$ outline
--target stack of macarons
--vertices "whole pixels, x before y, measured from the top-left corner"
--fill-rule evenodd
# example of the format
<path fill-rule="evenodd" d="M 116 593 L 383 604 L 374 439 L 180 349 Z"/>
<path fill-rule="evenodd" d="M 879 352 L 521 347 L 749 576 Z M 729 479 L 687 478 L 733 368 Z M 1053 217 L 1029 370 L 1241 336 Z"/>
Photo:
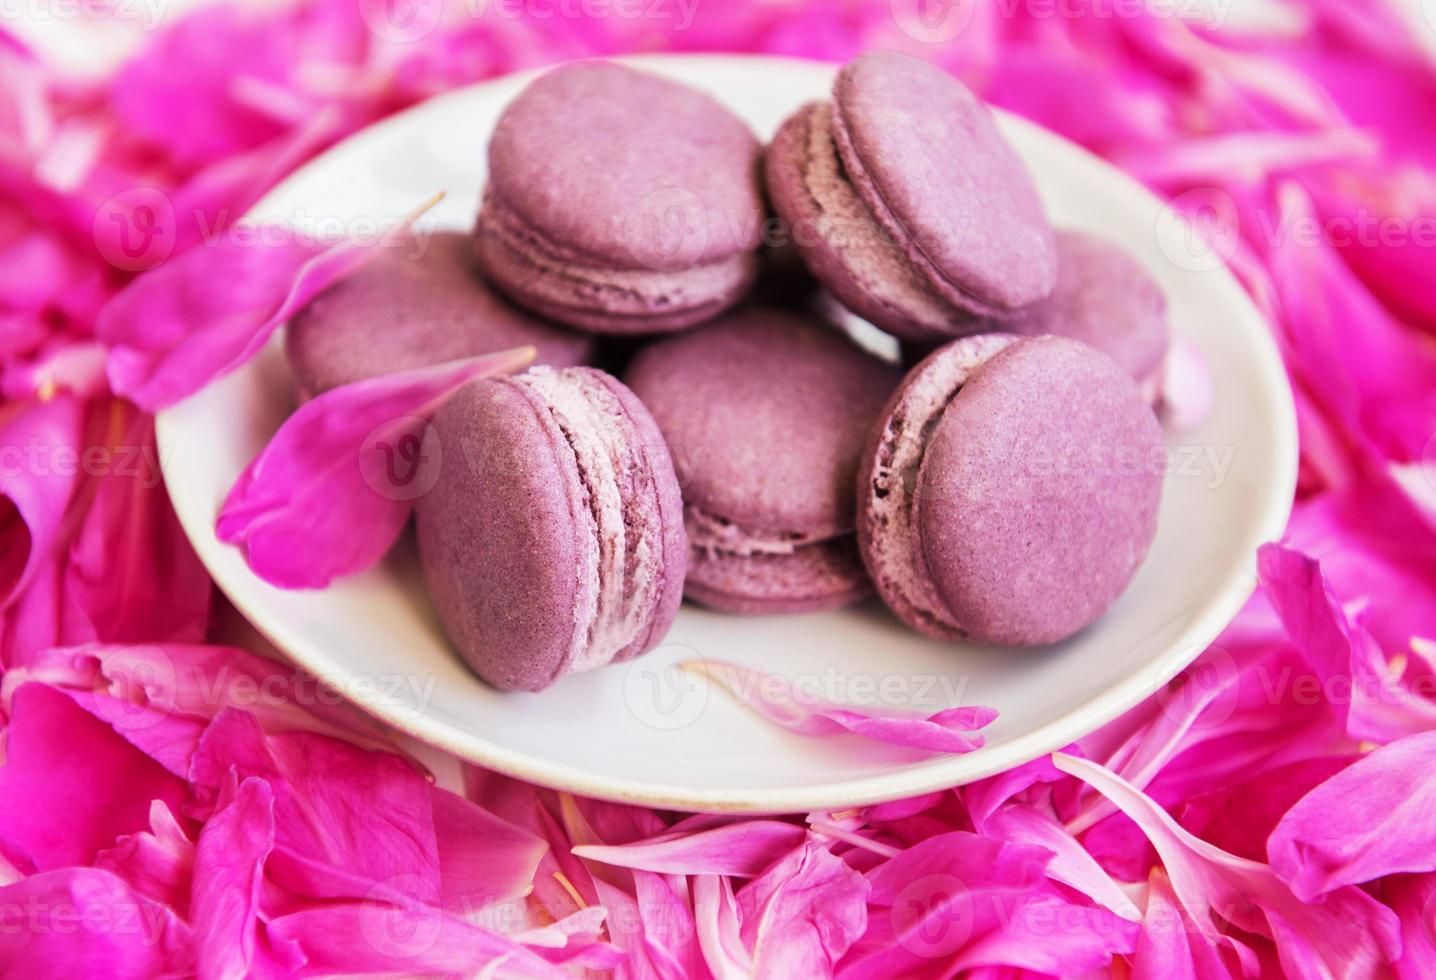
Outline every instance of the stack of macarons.
<path fill-rule="evenodd" d="M 872 52 L 843 67 L 829 99 L 801 107 L 764 148 L 743 122 L 710 96 L 657 75 L 605 61 L 573 62 L 538 77 L 505 110 L 489 143 L 488 180 L 472 235 L 438 235 L 421 254 L 386 254 L 317 298 L 289 327 L 287 346 L 301 395 L 388 372 L 529 343 L 539 348 L 538 366 L 519 376 L 474 381 L 449 399 L 432 423 L 445 459 L 434 489 L 415 503 L 420 557 L 437 612 L 454 646 L 483 678 L 502 689 L 541 690 L 566 675 L 639 655 L 662 641 L 682 599 L 736 615 L 830 610 L 876 594 L 901 622 L 934 638 L 1029 646 L 1059 641 L 1090 625 L 1123 593 L 1155 536 L 1164 434 L 1155 414 L 1168 344 L 1165 296 L 1135 260 L 1104 238 L 1050 227 L 1034 183 L 983 103 L 945 72 L 901 53 Z M 818 312 L 826 302 L 900 341 L 903 359 L 876 354 Z"/>

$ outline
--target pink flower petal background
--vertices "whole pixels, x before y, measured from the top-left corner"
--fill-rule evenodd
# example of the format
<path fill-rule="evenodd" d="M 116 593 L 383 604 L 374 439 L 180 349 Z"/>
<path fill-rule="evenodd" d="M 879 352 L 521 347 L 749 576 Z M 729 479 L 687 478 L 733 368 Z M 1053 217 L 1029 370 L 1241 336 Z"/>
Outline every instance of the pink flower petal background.
<path fill-rule="evenodd" d="M 274 976 L 361 973 L 562 976 L 601 970 L 625 977 L 1172 976 L 1432 977 L 1436 967 L 1436 382 L 1436 64 L 1401 7 L 1305 0 L 1270 22 L 1221 25 L 1124 4 L 738 2 L 648 5 L 648 16 L 538 17 L 528 6 L 302 0 L 247 9 L 221 3 L 149 26 L 106 21 L 135 51 L 109 75 L 69 77 L 0 31 L 0 699 L 5 745 L 0 788 L 0 973 L 29 976 Z M 1269 319 L 1292 376 L 1302 441 L 1300 490 L 1286 538 L 1260 551 L 1260 588 L 1235 623 L 1163 693 L 1060 754 L 961 788 L 848 811 L 747 819 L 665 813 L 566 796 L 477 769 L 387 731 L 301 673 L 226 642 L 250 643 L 190 550 L 166 500 L 149 410 L 185 396 L 257 349 L 287 311 L 355 257 L 294 239 L 275 252 L 241 246 L 239 217 L 274 181 L 335 140 L 415 100 L 482 78 L 563 58 L 645 49 L 762 51 L 839 60 L 874 46 L 900 47 L 944 65 L 993 101 L 1073 138 L 1148 182 L 1231 266 Z M 858 733 L 934 751 L 975 748 L 984 718 L 872 719 L 826 703 L 783 718 L 800 731 Z M 1198 415 L 1209 393 L 1186 371 L 1174 416 Z"/>

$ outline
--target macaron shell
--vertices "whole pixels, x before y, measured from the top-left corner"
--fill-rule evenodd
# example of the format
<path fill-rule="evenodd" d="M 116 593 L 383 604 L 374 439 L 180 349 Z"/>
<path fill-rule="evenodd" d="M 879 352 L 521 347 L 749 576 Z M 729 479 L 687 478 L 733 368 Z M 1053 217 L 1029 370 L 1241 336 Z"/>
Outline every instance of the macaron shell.
<path fill-rule="evenodd" d="M 935 66 L 898 52 L 876 51 L 858 57 L 841 69 L 834 88 L 834 137 L 853 186 L 873 215 L 947 299 L 974 312 L 997 314 L 1014 311 L 1047 295 L 1056 283 L 1056 256 L 1053 234 L 1031 179 L 1022 162 L 1000 134 L 988 108 L 959 81 Z"/>
<path fill-rule="evenodd" d="M 872 216 L 846 176 L 831 135 L 831 105 L 812 102 L 783 122 L 764 159 L 767 181 L 774 208 L 783 221 L 787 235 L 815 277 L 852 311 L 877 326 L 902 338 L 943 340 L 971 330 L 972 314 L 958 309 L 940 295 Z"/>
<path fill-rule="evenodd" d="M 467 234 L 440 231 L 425 241 L 411 238 L 398 246 L 378 249 L 368 263 L 315 298 L 285 328 L 285 348 L 299 389 L 308 397 L 353 381 L 526 345 L 538 348 L 536 363 L 563 367 L 587 362 L 593 355 L 593 338 L 548 324 L 507 303 L 487 286 L 478 274 Z"/>
<path fill-rule="evenodd" d="M 1063 338 L 1044 337 L 1014 342 L 973 373 L 943 414 L 928 443 L 919 474 L 913 508 L 914 524 L 926 569 L 952 616 L 972 637 L 994 643 L 1031 645 L 1061 641 L 1096 620 L 1126 587 L 1154 538 L 1162 483 L 1160 426 L 1132 379 L 1107 357 L 1085 344 Z"/>
<path fill-rule="evenodd" d="M 837 609 L 869 596 L 874 590 L 857 554 L 855 539 L 851 535 L 798 549 L 789 555 L 743 555 L 694 551 L 684 591 L 688 598 L 711 609 L 739 614 L 792 613 Z"/>
<path fill-rule="evenodd" d="M 708 320 L 740 300 L 756 277 L 759 264 L 757 252 L 744 252 L 670 271 L 606 267 L 584 263 L 521 225 L 521 220 L 491 195 L 486 195 L 476 226 L 474 246 L 478 262 L 499 288 L 522 306 L 567 325 L 594 333 L 620 335 L 672 332 Z"/>
<path fill-rule="evenodd" d="M 881 597 L 897 617 L 912 628 L 936 639 L 963 639 L 967 632 L 956 623 L 925 566 L 914 521 L 914 499 L 928 437 L 968 378 L 995 355 L 1017 341 L 1013 335 L 990 333 L 957 339 L 937 349 L 909 371 L 880 414 L 880 421 L 872 429 L 865 449 L 857 487 L 859 506 L 857 536 L 862 559 Z"/>
<path fill-rule="evenodd" d="M 571 450 L 551 415 L 525 389 L 501 379 L 470 384 L 454 393 L 434 417 L 432 432 L 441 447 L 441 474 L 434 488 L 416 501 L 419 551 L 433 603 L 454 646 L 483 679 L 504 690 L 540 690 L 562 675 L 581 650 L 588 619 L 580 612 L 597 604 L 598 543 L 591 530 L 584 488 Z"/>
<path fill-rule="evenodd" d="M 1166 297 L 1158 284 L 1132 256 L 1116 244 L 1098 236 L 1076 231 L 1057 231 L 1058 270 L 1057 283 L 1051 295 L 1014 315 L 1001 326 L 1024 335 L 1054 334 L 1082 341 L 1105 353 L 1145 388 L 1157 388 L 1170 341 Z"/>
<path fill-rule="evenodd" d="M 852 532 L 854 519 L 854 478 L 865 438 L 885 399 L 899 380 L 900 372 L 823 326 L 786 312 L 748 307 L 694 331 L 660 341 L 638 352 L 624 378 L 652 413 L 671 450 L 682 484 L 685 504 L 744 527 L 762 531 L 820 537 Z"/>
<path fill-rule="evenodd" d="M 759 172 L 760 145 L 741 119 L 702 91 L 609 61 L 585 61 L 563 65 L 534 80 L 502 114 L 489 145 L 490 188 L 541 237 L 571 251 L 575 258 L 591 264 L 672 272 L 757 248 L 763 217 Z"/>

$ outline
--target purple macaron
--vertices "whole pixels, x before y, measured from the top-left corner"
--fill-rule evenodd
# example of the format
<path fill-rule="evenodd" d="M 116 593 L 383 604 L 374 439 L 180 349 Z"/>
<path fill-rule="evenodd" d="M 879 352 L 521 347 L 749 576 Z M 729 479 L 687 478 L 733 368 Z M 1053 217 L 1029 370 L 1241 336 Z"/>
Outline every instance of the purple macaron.
<path fill-rule="evenodd" d="M 682 484 L 690 551 L 686 596 L 709 607 L 734 612 L 794 612 L 842 606 L 872 591 L 856 549 L 854 483 L 865 440 L 901 373 L 896 367 L 876 359 L 833 331 L 783 312 L 746 307 L 700 329 L 658 342 L 639 352 L 624 377 L 651 411 L 673 454 Z"/>
<path fill-rule="evenodd" d="M 932 65 L 900 53 L 881 51 L 862 55 L 840 70 L 830 102 L 808 104 L 783 123 L 766 157 L 767 186 L 775 208 L 815 276 L 856 313 L 901 338 L 939 341 L 973 332 L 973 319 L 1006 316 L 1050 294 L 1057 276 L 1054 236 L 1027 170 L 999 132 L 988 108 L 959 81 Z"/>
<path fill-rule="evenodd" d="M 477 254 L 489 277 L 519 303 L 569 325 L 601 333 L 650 333 L 677 330 L 711 318 L 741 298 L 755 278 L 765 212 L 760 185 L 760 145 L 744 123 L 708 95 L 682 84 L 611 62 L 585 61 L 562 66 L 533 81 L 502 114 L 489 145 L 489 178 L 475 232 Z"/>
<path fill-rule="evenodd" d="M 1114 243 L 1095 235 L 1066 230 L 1057 232 L 1058 279 L 1051 296 L 992 326 L 1028 336 L 1051 334 L 1083 341 L 1108 355 L 1137 381 L 1149 403 L 1155 403 L 1160 396 L 1164 365 L 1170 341 L 1166 296 L 1155 281 L 1130 254 Z"/>
<path fill-rule="evenodd" d="M 637 656 L 659 643 L 671 624 L 681 599 L 687 552 L 679 491 L 669 453 L 651 417 L 634 395 L 616 379 L 594 368 L 538 369 L 522 375 L 476 381 L 456 392 L 436 414 L 431 433 L 442 453 L 437 483 L 417 501 L 416 516 L 421 563 L 436 610 L 453 645 L 481 677 L 500 689 L 536 691 L 569 674 Z"/>
<path fill-rule="evenodd" d="M 1131 377 L 1106 356 L 1086 344 L 1065 338 L 985 334 L 957 340 L 939 349 L 911 371 L 893 395 L 869 441 L 860 474 L 858 535 L 863 558 L 883 598 L 901 620 L 930 636 L 1032 646 L 1062 640 L 1094 622 L 1123 592 L 1154 539 L 1162 482 L 1160 426 Z"/>
<path fill-rule="evenodd" d="M 360 269 L 317 296 L 286 326 L 285 345 L 297 388 L 306 398 L 358 380 L 527 345 L 537 348 L 536 363 L 562 367 L 585 363 L 593 354 L 594 338 L 548 324 L 514 307 L 490 290 L 477 274 L 467 234 L 435 233 L 426 243 L 410 239 L 403 248 L 382 248 Z"/>

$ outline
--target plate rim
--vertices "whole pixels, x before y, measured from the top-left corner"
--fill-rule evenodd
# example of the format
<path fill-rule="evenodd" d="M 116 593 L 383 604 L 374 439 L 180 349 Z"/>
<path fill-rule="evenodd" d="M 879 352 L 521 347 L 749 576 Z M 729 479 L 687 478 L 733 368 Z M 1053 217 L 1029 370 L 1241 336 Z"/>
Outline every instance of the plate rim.
<path fill-rule="evenodd" d="M 572 765 L 497 744 L 480 735 L 461 732 L 407 704 L 351 704 L 406 735 L 472 763 L 532 783 L 599 799 L 680 811 L 761 814 L 801 812 L 869 805 L 952 787 L 994 775 L 1055 751 L 1136 707 L 1188 665 L 1231 622 L 1256 587 L 1256 548 L 1281 536 L 1291 512 L 1298 473 L 1298 448 L 1295 406 L 1288 376 L 1270 327 L 1227 267 L 1209 271 L 1240 299 L 1243 311 L 1231 329 L 1251 331 L 1261 397 L 1277 435 L 1276 479 L 1269 482 L 1264 507 L 1243 547 L 1250 557 L 1229 571 L 1202 610 L 1165 645 L 1168 652 L 1099 694 L 1003 744 L 916 767 L 908 765 L 886 773 L 795 788 L 749 789 L 719 788 L 596 775 Z M 345 672 L 301 654 L 308 642 L 291 634 L 287 623 L 266 618 L 261 603 L 235 594 L 240 585 L 217 572 L 205 552 L 224 545 L 213 534 L 213 520 L 173 503 L 184 478 L 177 472 L 179 416 L 187 399 L 156 414 L 156 441 L 166 488 L 181 526 L 213 582 L 246 621 L 291 663 L 341 692 L 347 690 Z M 471 97 L 481 89 L 518 84 L 555 66 L 546 65 L 490 78 L 431 97 L 353 133 L 288 174 L 245 213 L 245 219 L 266 212 L 287 187 L 326 165 L 329 158 L 381 137 L 385 129 L 412 115 L 438 111 L 445 102 Z M 788 64 L 801 71 L 837 71 L 837 63 L 776 55 L 677 52 L 619 56 L 607 59 L 660 69 L 675 63 Z M 993 106 L 1001 125 L 1033 130 L 1096 163 L 1129 193 L 1143 196 L 1161 206 L 1161 200 L 1137 180 L 1081 146 L 1031 121 Z"/>

